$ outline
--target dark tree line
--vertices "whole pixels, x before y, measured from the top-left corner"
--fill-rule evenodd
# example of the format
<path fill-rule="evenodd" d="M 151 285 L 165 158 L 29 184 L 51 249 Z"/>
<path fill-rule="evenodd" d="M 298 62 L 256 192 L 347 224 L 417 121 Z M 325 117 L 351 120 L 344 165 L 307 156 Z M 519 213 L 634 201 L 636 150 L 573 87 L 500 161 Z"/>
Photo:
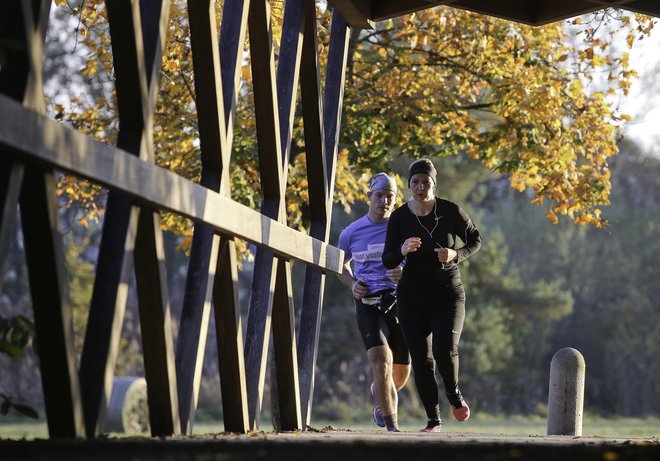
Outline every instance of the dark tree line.
<path fill-rule="evenodd" d="M 462 268 L 468 296 L 467 318 L 461 344 L 461 389 L 479 411 L 529 414 L 546 412 L 550 360 L 561 347 L 574 347 L 584 355 L 587 368 L 584 410 L 605 415 L 645 416 L 660 413 L 660 366 L 657 359 L 660 349 L 660 227 L 660 158 L 639 152 L 635 145 L 623 144 L 619 155 L 611 164 L 613 189 L 612 205 L 602 211 L 610 226 L 604 229 L 584 227 L 568 222 L 549 224 L 541 208 L 530 205 L 531 196 L 510 190 L 506 178 L 490 175 L 474 162 L 455 157 L 436 160 L 439 173 L 438 194 L 460 202 L 475 219 L 484 239 L 483 249 Z M 363 405 L 370 374 L 356 327 L 349 295 L 331 276 L 325 291 L 331 294 L 326 301 L 319 362 L 322 388 L 317 388 L 317 401 Z M 404 173 L 406 164 L 402 160 L 395 162 L 394 169 Z M 335 226 L 345 225 L 350 219 L 336 217 Z M 356 208 L 354 218 L 364 211 Z"/>
<path fill-rule="evenodd" d="M 547 399 L 549 365 L 553 354 L 562 347 L 574 347 L 584 355 L 587 364 L 585 410 L 606 415 L 646 416 L 660 414 L 660 341 L 660 224 L 660 159 L 639 152 L 635 146 L 625 144 L 611 166 L 613 187 L 612 205 L 603 211 L 610 225 L 602 230 L 564 222 L 549 224 L 541 208 L 529 205 L 531 197 L 511 190 L 505 178 L 492 175 L 474 161 L 456 157 L 436 159 L 438 170 L 438 193 L 462 204 L 476 221 L 485 241 L 481 251 L 462 267 L 468 295 L 467 318 L 461 344 L 461 388 L 476 410 L 491 413 L 544 414 Z M 363 416 L 368 409 L 368 390 L 371 374 L 356 324 L 351 296 L 332 274 L 327 277 L 320 339 L 313 416 L 340 418 Z M 83 230 L 71 215 L 76 210 L 62 209 L 70 289 L 78 349 L 83 338 L 93 274 L 98 231 Z M 20 404 L 41 408 L 40 378 L 34 344 L 21 338 L 26 354 L 0 354 L 0 392 Z M 0 309 L 5 320 L 18 315 L 32 317 L 19 231 L 4 269 Z M 116 375 L 138 375 L 142 372 L 140 335 L 135 297 L 130 295 Z M 213 326 L 211 322 L 200 405 L 204 411 L 216 415 L 221 409 Z M 170 235 L 166 238 L 168 249 L 168 274 L 174 319 L 178 317 L 187 261 L 185 253 L 175 250 L 180 238 Z M 334 242 L 343 227 L 366 211 L 364 204 L 355 204 L 351 216 L 336 208 L 332 236 Z M 401 413 L 422 414 L 412 381 L 401 395 Z M 247 305 L 250 263 L 245 261 L 242 275 L 246 289 L 241 292 L 242 304 Z M 401 157 L 393 162 L 393 170 L 403 174 L 409 161 Z M 300 278 L 299 268 L 295 267 L 294 276 Z"/>

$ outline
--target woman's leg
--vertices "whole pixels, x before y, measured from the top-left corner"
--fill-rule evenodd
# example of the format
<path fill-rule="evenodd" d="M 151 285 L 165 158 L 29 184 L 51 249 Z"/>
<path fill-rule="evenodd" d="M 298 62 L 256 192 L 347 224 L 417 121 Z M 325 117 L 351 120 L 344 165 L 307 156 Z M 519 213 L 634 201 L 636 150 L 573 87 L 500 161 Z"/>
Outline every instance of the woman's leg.
<path fill-rule="evenodd" d="M 444 298 L 448 300 L 437 308 L 431 318 L 433 338 L 433 354 L 445 387 L 446 394 L 450 403 L 455 407 L 461 407 L 462 403 L 461 396 L 458 386 L 459 378 L 459 343 L 465 317 L 465 297 L 462 287 L 456 287 L 455 291 Z"/>
<path fill-rule="evenodd" d="M 429 419 L 440 420 L 437 382 L 434 375 L 434 364 L 431 349 L 431 341 L 428 317 L 418 305 L 412 306 L 407 305 L 405 301 L 399 300 L 399 321 L 410 353 L 415 383 L 418 393 Z"/>

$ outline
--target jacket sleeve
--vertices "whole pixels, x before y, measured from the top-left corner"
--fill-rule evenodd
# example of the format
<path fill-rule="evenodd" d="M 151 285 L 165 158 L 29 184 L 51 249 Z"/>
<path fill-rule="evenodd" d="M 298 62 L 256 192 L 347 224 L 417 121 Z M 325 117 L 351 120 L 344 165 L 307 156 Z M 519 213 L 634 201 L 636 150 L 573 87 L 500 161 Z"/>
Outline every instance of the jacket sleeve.
<path fill-rule="evenodd" d="M 456 249 L 457 253 L 457 263 L 459 263 L 478 251 L 481 245 L 481 237 L 479 232 L 471 219 L 463 209 L 459 207 L 457 220 L 456 224 L 457 236 L 463 241 L 464 245 L 460 248 Z"/>
<path fill-rule="evenodd" d="M 386 237 L 382 259 L 384 266 L 390 269 L 397 267 L 403 261 L 404 257 L 401 253 L 402 238 L 399 230 L 398 221 L 398 214 L 393 213 L 388 221 Z"/>

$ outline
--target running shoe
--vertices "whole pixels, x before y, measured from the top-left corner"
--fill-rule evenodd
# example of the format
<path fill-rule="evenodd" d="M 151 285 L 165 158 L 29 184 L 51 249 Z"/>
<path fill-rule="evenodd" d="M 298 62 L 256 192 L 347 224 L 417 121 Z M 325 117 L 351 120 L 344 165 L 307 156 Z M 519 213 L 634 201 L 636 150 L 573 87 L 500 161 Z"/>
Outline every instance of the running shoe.
<path fill-rule="evenodd" d="M 427 433 L 437 433 L 441 432 L 442 428 L 442 422 L 443 421 L 429 420 L 426 427 L 420 429 L 420 432 Z"/>
<path fill-rule="evenodd" d="M 461 395 L 460 397 L 460 406 L 456 406 L 452 404 L 452 412 L 454 417 L 458 422 L 462 422 L 467 420 L 470 416 L 470 409 L 468 405 L 465 401 Z"/>
<path fill-rule="evenodd" d="M 376 424 L 381 427 L 385 427 L 386 423 L 382 415 L 376 398 L 375 389 L 375 385 L 373 382 L 371 385 L 371 392 L 374 402 L 373 417 Z"/>

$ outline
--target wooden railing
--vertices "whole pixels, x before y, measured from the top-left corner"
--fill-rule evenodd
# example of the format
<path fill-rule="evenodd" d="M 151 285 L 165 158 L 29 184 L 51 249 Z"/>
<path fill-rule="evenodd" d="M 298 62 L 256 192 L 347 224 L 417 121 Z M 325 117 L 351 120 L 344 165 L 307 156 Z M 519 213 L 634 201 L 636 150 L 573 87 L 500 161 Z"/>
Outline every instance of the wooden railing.
<path fill-rule="evenodd" d="M 120 130 L 116 146 L 108 146 L 46 117 L 40 69 L 51 1 L 25 0 L 4 4 L 0 27 L 4 37 L 24 45 L 9 49 L 0 71 L 0 264 L 5 260 L 18 204 L 21 216 L 49 433 L 52 438 L 97 437 L 111 391 L 126 304 L 128 280 L 133 272 L 136 280 L 152 436 L 189 434 L 197 403 L 209 315 L 215 315 L 225 431 L 242 432 L 258 428 L 270 335 L 272 330 L 280 429 L 301 430 L 309 423 L 325 272 L 341 272 L 343 252 L 328 244 L 336 156 L 348 38 L 346 22 L 334 15 L 323 96 L 321 90 L 314 1 L 287 0 L 277 71 L 271 42 L 269 1 L 225 0 L 220 35 L 217 31 L 214 0 L 188 0 L 188 8 L 203 171 L 199 185 L 154 165 L 152 123 L 169 12 L 168 0 L 108 0 L 106 4 L 111 34 Z M 92 298 L 80 364 L 76 364 L 56 200 L 54 170 L 64 171 L 109 189 Z M 228 170 L 232 149 L 232 129 L 247 27 L 250 38 L 260 176 L 264 202 L 258 211 L 231 200 Z M 165 272 L 160 213 L 163 209 L 193 220 L 194 231 L 181 318 L 175 349 Z M 300 82 L 311 217 L 309 236 L 287 227 L 284 199 L 298 86 Z M 237 265 L 234 238 L 243 239 L 257 246 L 245 340 L 237 293 Z M 296 335 L 290 263 L 293 259 L 306 265 L 298 331 Z"/>

